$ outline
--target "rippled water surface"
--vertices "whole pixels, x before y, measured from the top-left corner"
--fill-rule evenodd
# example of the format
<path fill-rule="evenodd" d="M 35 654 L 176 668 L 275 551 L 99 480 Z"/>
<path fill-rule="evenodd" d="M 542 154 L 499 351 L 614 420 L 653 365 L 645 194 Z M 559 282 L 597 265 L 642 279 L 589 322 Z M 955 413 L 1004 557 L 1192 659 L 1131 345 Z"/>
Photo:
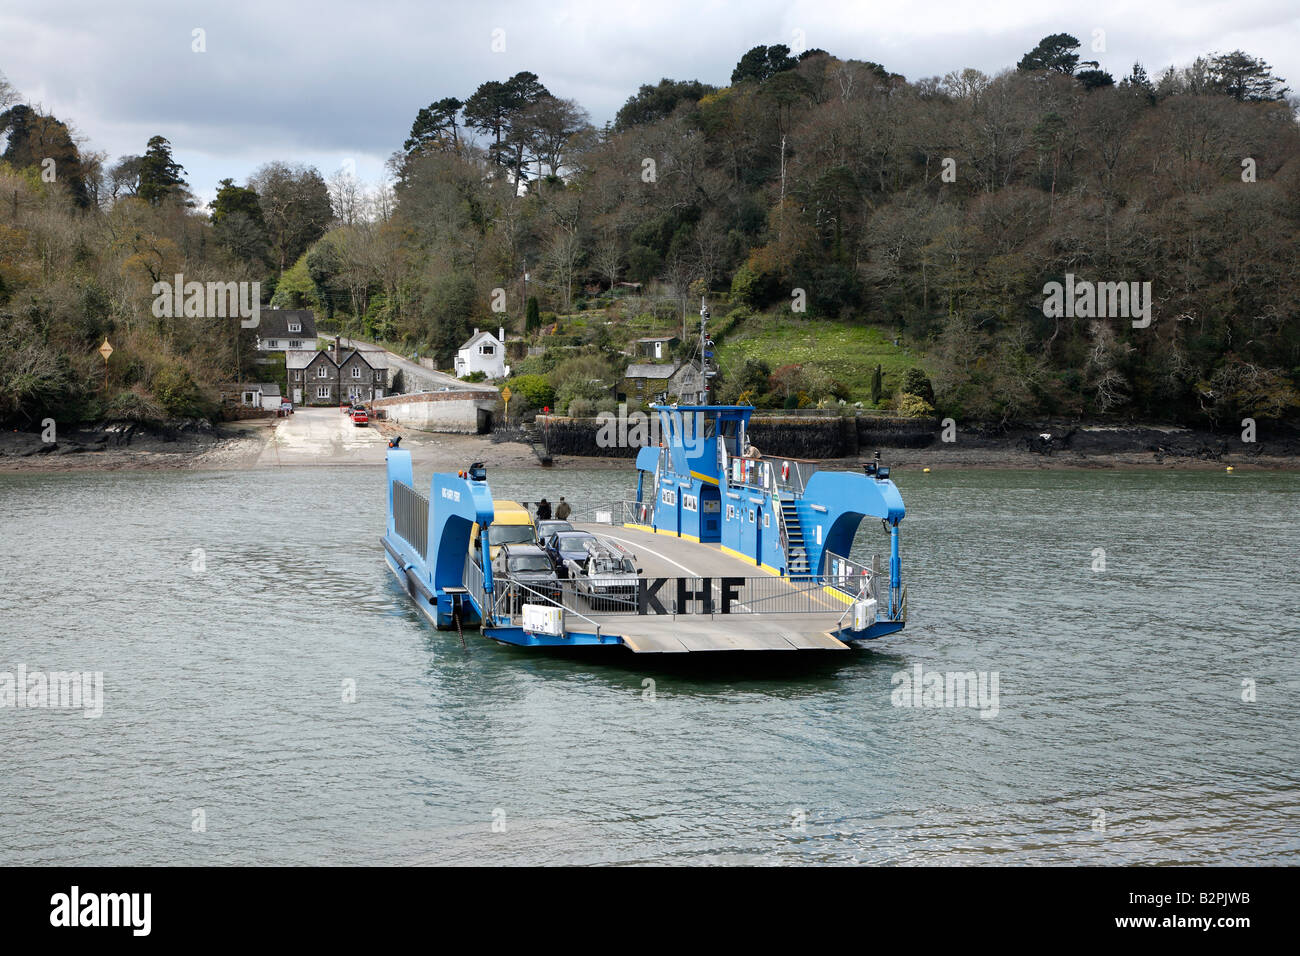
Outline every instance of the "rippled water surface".
<path fill-rule="evenodd" d="M 412 610 L 382 561 L 383 475 L 370 467 L 340 467 L 228 473 L 109 473 L 0 477 L 0 669 L 103 671 L 104 713 L 96 720 L 71 711 L 0 708 L 0 863 L 425 863 L 833 862 L 968 863 L 1300 863 L 1300 667 L 1297 652 L 1300 475 L 1268 473 L 964 472 L 897 475 L 909 512 L 902 529 L 912 622 L 902 634 L 797 670 L 675 660 L 671 666 L 606 649 L 577 658 L 548 656 L 436 631 Z M 919 664 L 925 672 L 998 672 L 999 710 L 894 707 L 892 677 Z M 497 497 L 619 497 L 632 490 L 624 471 L 495 471 Z M 888 547 L 876 525 L 860 532 L 855 557 Z M 356 702 L 343 702 L 344 681 L 355 680 Z M 1243 702 L 1243 681 L 1254 681 L 1255 702 Z M 1091 570 L 1101 547 L 1107 570 Z"/>

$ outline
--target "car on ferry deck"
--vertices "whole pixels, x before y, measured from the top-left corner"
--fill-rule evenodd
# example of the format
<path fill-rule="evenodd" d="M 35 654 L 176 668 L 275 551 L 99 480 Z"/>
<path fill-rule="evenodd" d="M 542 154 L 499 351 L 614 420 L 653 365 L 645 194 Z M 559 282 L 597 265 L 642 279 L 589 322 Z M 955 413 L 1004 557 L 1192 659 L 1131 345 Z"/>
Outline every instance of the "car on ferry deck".
<path fill-rule="evenodd" d="M 581 531 L 561 531 L 553 534 L 548 538 L 545 550 L 553 562 L 560 577 L 565 578 L 569 576 L 568 562 L 573 561 L 580 564 L 584 562 L 589 551 L 598 541 L 592 533 Z"/>
<path fill-rule="evenodd" d="M 562 596 L 562 586 L 551 559 L 540 547 L 530 544 L 508 544 L 502 546 L 493 562 L 493 576 L 505 577 L 524 586 L 519 591 L 522 603 L 536 603 L 539 596 L 544 596 L 558 604 Z"/>
<path fill-rule="evenodd" d="M 545 548 L 550 537 L 556 533 L 574 531 L 573 525 L 568 520 L 552 519 L 538 521 L 536 526 L 537 538 L 540 545 Z"/>
<path fill-rule="evenodd" d="M 491 546 L 490 560 L 495 561 L 501 546 L 509 544 L 537 544 L 536 529 L 532 515 L 521 503 L 511 500 L 493 499 L 494 516 L 488 534 Z M 480 527 L 476 521 L 471 528 L 471 553 L 481 560 Z"/>
<path fill-rule="evenodd" d="M 594 609 L 635 609 L 638 584 L 638 570 L 635 566 L 633 555 L 625 549 L 607 540 L 600 540 L 588 551 L 585 562 L 574 561 L 569 564 L 570 577 L 574 579 L 576 592 L 584 597 Z"/>

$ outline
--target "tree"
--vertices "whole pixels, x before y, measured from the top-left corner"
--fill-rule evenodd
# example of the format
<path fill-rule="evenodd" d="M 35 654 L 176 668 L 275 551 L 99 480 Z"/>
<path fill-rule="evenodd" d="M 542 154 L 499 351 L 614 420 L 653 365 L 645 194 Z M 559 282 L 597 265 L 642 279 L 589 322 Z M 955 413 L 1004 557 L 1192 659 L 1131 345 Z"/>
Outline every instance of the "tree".
<path fill-rule="evenodd" d="M 1090 90 L 1113 86 L 1114 82 L 1112 75 L 1104 70 L 1094 68 L 1080 71 L 1075 75 L 1085 89 Z"/>
<path fill-rule="evenodd" d="M 1155 103 L 1155 88 L 1148 76 L 1147 72 L 1140 62 L 1135 62 L 1129 75 L 1120 81 L 1119 88 L 1123 90 L 1135 93 L 1144 98 L 1149 103 Z"/>
<path fill-rule="evenodd" d="M 138 194 L 143 157 L 134 155 L 128 155 L 120 158 L 117 163 L 107 170 L 107 188 L 108 198 L 114 201 L 121 197 L 133 197 Z"/>
<path fill-rule="evenodd" d="M 257 224 L 263 225 L 263 216 L 257 192 L 251 188 L 236 186 L 230 177 L 220 180 L 216 196 L 210 207 L 210 220 L 215 225 L 220 225 L 230 214 L 241 213 Z"/>
<path fill-rule="evenodd" d="M 731 84 L 749 81 L 761 83 L 778 73 L 795 68 L 800 62 L 789 55 L 789 47 L 782 44 L 776 44 L 769 47 L 760 45 L 752 48 L 743 55 L 731 75 Z"/>
<path fill-rule="evenodd" d="M 648 124 L 669 116 L 683 103 L 696 103 L 706 95 L 716 92 L 717 88 L 697 80 L 679 81 L 664 78 L 656 85 L 644 84 L 619 110 L 614 121 L 614 130 L 618 132 L 624 131 L 634 126 Z"/>
<path fill-rule="evenodd" d="M 170 142 L 162 136 L 154 136 L 148 142 L 146 150 L 140 162 L 138 196 L 155 207 L 168 199 L 185 197 L 187 184 L 182 177 L 183 167 L 172 159 Z"/>
<path fill-rule="evenodd" d="M 1080 40 L 1065 32 L 1042 38 L 1034 49 L 1025 54 L 1017 65 L 1017 71 L 1026 72 L 1047 71 L 1073 75 L 1079 59 L 1078 53 L 1072 52 L 1080 48 Z"/>
<path fill-rule="evenodd" d="M 18 92 L 9 82 L 2 72 L 0 72 L 0 112 L 6 111 L 20 100 L 21 96 Z"/>
<path fill-rule="evenodd" d="M 1208 79 L 1211 90 L 1231 96 L 1238 101 L 1262 102 L 1282 100 L 1289 89 L 1284 86 L 1285 80 L 1272 74 L 1272 67 L 1262 59 L 1251 57 L 1239 49 L 1230 53 L 1211 56 L 1209 62 Z"/>
<path fill-rule="evenodd" d="M 548 94 L 520 109 L 514 121 L 523 130 L 538 166 L 538 176 L 543 175 L 543 166 L 551 175 L 559 175 L 570 145 L 578 134 L 590 128 L 587 112 L 574 101 L 558 99 Z"/>
<path fill-rule="evenodd" d="M 518 176 L 522 173 L 523 155 L 529 141 L 529 130 L 516 125 L 521 111 L 549 93 L 533 72 L 521 71 L 504 82 L 490 81 L 483 83 L 465 103 L 463 109 L 466 125 L 492 136 L 493 140 L 488 151 L 497 164 L 515 169 Z"/>
<path fill-rule="evenodd" d="M 272 162 L 260 168 L 249 180 L 250 187 L 256 191 L 266 227 L 273 261 L 281 273 L 327 231 L 334 217 L 327 184 L 315 168 L 278 162 Z"/>
<path fill-rule="evenodd" d="M 67 188 L 74 204 L 83 208 L 91 204 L 86 171 L 79 151 L 67 126 L 61 121 L 20 104 L 0 114 L 0 136 L 8 135 L 8 144 L 1 158 L 18 168 L 36 167 L 44 171 L 47 167 L 54 171 L 55 181 L 63 183 Z M 53 161 L 53 166 L 47 166 L 47 161 Z"/>
<path fill-rule="evenodd" d="M 419 110 L 408 138 L 402 147 L 409 153 L 429 149 L 458 151 L 460 147 L 458 116 L 465 103 L 453 97 L 446 97 Z"/>

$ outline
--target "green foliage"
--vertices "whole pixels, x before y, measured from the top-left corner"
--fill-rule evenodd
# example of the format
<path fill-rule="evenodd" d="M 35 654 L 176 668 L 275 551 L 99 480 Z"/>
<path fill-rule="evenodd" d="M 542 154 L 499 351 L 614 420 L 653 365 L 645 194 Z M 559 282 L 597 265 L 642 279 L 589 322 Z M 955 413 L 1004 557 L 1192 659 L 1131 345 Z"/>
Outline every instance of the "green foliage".
<path fill-rule="evenodd" d="M 155 373 L 149 387 L 157 403 L 168 416 L 174 418 L 190 418 L 202 416 L 207 410 L 201 391 L 186 366 L 174 362 L 162 366 Z"/>
<path fill-rule="evenodd" d="M 311 270 L 308 265 L 308 259 L 311 254 L 307 253 L 300 257 L 289 270 L 280 275 L 270 303 L 273 308 L 293 309 L 308 308 L 332 314 L 332 309 L 322 309 L 320 293 L 321 289 L 313 279 Z"/>
<path fill-rule="evenodd" d="M 541 409 L 545 407 L 554 407 L 556 396 L 555 389 L 547 378 L 540 374 L 526 374 L 514 376 L 506 382 L 512 393 L 512 405 L 516 398 L 522 399 L 530 409 Z"/>
<path fill-rule="evenodd" d="M 163 409 L 140 385 L 135 388 L 117 393 L 110 403 L 105 413 L 107 419 L 115 421 L 134 421 L 144 423 L 160 423 L 165 417 Z"/>
<path fill-rule="evenodd" d="M 776 44 L 771 46 L 755 46 L 744 54 L 733 71 L 730 79 L 733 84 L 748 81 L 760 83 L 783 71 L 795 69 L 799 61 L 789 55 L 790 51 L 789 47 L 782 44 Z"/>
<path fill-rule="evenodd" d="M 1024 72 L 1049 71 L 1073 75 L 1080 56 L 1075 52 L 1081 45 L 1078 39 L 1066 33 L 1059 33 L 1043 38 L 1034 49 L 1025 54 L 1017 65 L 1017 70 Z"/>
<path fill-rule="evenodd" d="M 171 145 L 167 139 L 161 136 L 154 136 L 149 140 L 140 165 L 138 194 L 140 198 L 156 206 L 165 200 L 183 196 L 187 184 L 181 175 L 185 170 L 172 158 Z"/>
<path fill-rule="evenodd" d="M 932 384 L 930 380 L 922 369 L 913 366 L 904 372 L 899 389 L 900 393 L 919 397 L 928 403 L 932 404 L 934 400 L 934 394 Z"/>
<path fill-rule="evenodd" d="M 702 97 L 716 91 L 716 87 L 696 81 L 677 81 L 665 78 L 656 85 L 644 84 L 619 110 L 615 118 L 614 129 L 621 132 L 634 126 L 648 124 L 672 115 L 680 104 L 696 104 Z"/>
<path fill-rule="evenodd" d="M 895 410 L 902 415 L 909 417 L 923 417 L 933 415 L 934 407 L 928 402 L 916 394 L 900 394 L 895 403 Z"/>
<path fill-rule="evenodd" d="M 537 330 L 541 325 L 541 321 L 537 296 L 530 296 L 527 301 L 525 319 L 525 329 L 526 333 L 531 333 Z"/>

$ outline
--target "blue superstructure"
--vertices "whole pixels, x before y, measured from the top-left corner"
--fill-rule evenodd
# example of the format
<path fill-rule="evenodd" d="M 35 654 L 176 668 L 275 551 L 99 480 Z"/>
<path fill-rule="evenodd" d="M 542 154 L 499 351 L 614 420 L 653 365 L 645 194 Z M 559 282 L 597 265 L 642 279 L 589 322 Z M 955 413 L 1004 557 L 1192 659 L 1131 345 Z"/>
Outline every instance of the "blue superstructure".
<path fill-rule="evenodd" d="M 889 618 L 872 637 L 901 629 L 902 592 L 899 524 L 905 515 L 903 500 L 887 469 L 869 464 L 862 473 L 821 470 L 815 462 L 789 458 L 761 458 L 748 440 L 751 406 L 675 405 L 654 407 L 660 419 L 661 448 L 642 448 L 637 457 L 638 481 L 633 527 L 707 543 L 718 543 L 723 550 L 773 574 L 799 578 L 829 574 L 827 555 L 847 556 L 862 519 L 881 519 L 890 533 L 889 592 L 884 612 Z"/>

